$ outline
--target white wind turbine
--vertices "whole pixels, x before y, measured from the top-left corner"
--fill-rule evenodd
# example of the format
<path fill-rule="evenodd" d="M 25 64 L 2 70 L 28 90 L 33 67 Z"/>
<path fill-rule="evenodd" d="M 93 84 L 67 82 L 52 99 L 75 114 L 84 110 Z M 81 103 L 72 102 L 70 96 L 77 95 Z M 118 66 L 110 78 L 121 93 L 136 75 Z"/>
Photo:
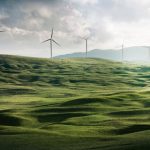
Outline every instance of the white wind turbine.
<path fill-rule="evenodd" d="M 122 45 L 115 47 L 118 49 L 120 49 L 121 46 L 121 60 L 123 63 L 124 59 L 124 49 L 125 51 L 124 46 L 124 40 L 122 44 Z"/>
<path fill-rule="evenodd" d="M 81 39 L 85 40 L 85 41 L 86 46 L 85 44 L 86 51 L 85 53 L 87 58 L 88 53 L 88 39 L 90 38 L 86 37 L 88 38 L 83 38 Z"/>
<path fill-rule="evenodd" d="M 122 57 L 122 63 L 124 60 L 124 42 L 123 42 L 121 51 L 122 55 L 121 53 Z"/>
<path fill-rule="evenodd" d="M 53 29 L 52 27 L 51 37 L 48 39 L 42 42 L 43 43 L 48 42 L 49 40 L 50 44 L 50 56 L 52 59 L 53 55 L 53 41 L 56 45 L 60 46 L 60 44 L 56 42 L 53 38 Z"/>

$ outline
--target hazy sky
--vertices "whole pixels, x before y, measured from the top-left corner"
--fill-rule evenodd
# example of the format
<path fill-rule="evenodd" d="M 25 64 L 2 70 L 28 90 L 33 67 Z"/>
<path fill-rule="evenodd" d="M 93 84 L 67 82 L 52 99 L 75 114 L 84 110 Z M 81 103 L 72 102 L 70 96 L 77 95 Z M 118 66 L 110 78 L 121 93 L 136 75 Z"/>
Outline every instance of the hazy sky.
<path fill-rule="evenodd" d="M 0 30 L 6 30 L 6 33 L 0 33 L 0 53 L 11 54 L 16 54 L 28 56 L 49 57 L 49 43 L 40 44 L 42 41 L 50 37 L 51 28 L 54 27 L 54 39 L 62 45 L 62 47 L 54 46 L 54 55 L 64 54 L 65 53 L 79 52 L 85 50 L 85 42 L 79 38 L 89 36 L 89 49 L 106 49 L 118 47 L 122 44 L 124 38 L 126 46 L 143 45 L 150 45 L 150 0 L 4 0 L 0 2 Z"/>

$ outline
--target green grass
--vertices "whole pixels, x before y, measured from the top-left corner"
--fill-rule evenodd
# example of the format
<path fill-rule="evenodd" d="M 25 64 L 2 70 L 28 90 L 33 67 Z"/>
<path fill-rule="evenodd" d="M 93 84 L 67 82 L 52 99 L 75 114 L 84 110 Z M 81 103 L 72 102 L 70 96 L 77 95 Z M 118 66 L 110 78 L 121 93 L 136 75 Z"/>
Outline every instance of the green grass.
<path fill-rule="evenodd" d="M 148 150 L 150 147 L 149 139 L 150 141 L 150 65 L 141 65 L 123 64 L 118 62 L 114 62 L 100 59 L 94 59 L 90 58 L 84 59 L 52 59 L 54 60 L 12 56 L 0 55 L 0 148 L 4 150 L 89 150 Z"/>

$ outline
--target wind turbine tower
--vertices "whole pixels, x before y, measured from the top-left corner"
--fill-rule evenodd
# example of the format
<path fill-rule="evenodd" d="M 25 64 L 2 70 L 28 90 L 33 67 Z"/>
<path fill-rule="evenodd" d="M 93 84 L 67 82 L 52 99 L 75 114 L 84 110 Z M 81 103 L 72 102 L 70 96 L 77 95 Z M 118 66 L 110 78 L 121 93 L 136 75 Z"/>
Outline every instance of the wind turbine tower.
<path fill-rule="evenodd" d="M 86 54 L 85 52 L 87 58 L 88 52 L 88 38 L 82 38 L 85 40 L 86 46 Z"/>
<path fill-rule="evenodd" d="M 52 36 L 48 39 L 42 42 L 43 43 L 48 42 L 49 40 L 50 44 L 50 57 L 52 60 L 53 56 L 53 41 L 56 45 L 60 46 L 60 44 L 56 42 L 53 38 L 53 32 L 54 32 L 52 27 L 51 35 Z"/>

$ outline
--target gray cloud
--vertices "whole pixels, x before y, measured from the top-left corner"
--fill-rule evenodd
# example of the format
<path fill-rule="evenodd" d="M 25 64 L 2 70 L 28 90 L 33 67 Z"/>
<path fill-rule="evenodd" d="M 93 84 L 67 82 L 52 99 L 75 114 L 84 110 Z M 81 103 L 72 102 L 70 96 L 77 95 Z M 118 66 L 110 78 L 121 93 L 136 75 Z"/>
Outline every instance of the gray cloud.
<path fill-rule="evenodd" d="M 0 2 L 0 28 L 9 31 L 6 33 L 0 34 L 0 52 L 3 53 L 16 54 L 40 56 L 47 57 L 49 50 L 48 44 L 40 44 L 41 41 L 49 37 L 51 28 L 54 27 L 54 38 L 58 40 L 59 43 L 61 43 L 62 47 L 54 47 L 55 50 L 54 55 L 70 52 L 79 51 L 84 51 L 84 42 L 78 37 L 90 37 L 89 43 L 90 49 L 97 48 L 108 48 L 112 47 L 116 45 L 125 38 L 129 40 L 140 44 L 144 44 L 148 42 L 148 37 L 144 33 L 148 33 L 148 27 L 150 24 L 149 16 L 150 18 L 150 4 L 149 0 L 145 0 L 141 1 L 137 0 L 81 0 L 26 0 L 5 0 Z M 138 33 L 139 37 L 134 37 Z M 142 31 L 141 28 L 145 28 Z M 9 40 L 9 46 L 7 43 Z M 130 41 L 129 44 L 133 44 Z"/>

